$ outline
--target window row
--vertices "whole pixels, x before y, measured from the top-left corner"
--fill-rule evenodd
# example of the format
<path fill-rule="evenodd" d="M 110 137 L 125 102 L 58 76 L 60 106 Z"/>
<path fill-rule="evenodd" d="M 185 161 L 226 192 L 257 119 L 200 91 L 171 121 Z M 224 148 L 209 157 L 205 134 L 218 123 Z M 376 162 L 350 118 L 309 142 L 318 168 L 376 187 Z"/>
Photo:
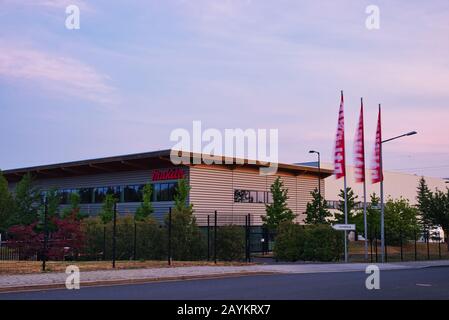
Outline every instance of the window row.
<path fill-rule="evenodd" d="M 61 204 L 70 204 L 71 193 L 77 193 L 80 197 L 80 201 L 82 204 L 101 203 L 105 200 L 106 195 L 111 194 L 120 202 L 143 202 L 143 192 L 144 184 L 140 184 L 138 185 L 115 186 L 88 188 L 67 189 L 61 190 L 59 192 Z M 151 184 L 152 188 L 152 201 L 173 201 L 176 190 L 177 183 L 157 183 Z"/>
<path fill-rule="evenodd" d="M 235 189 L 234 192 L 234 202 L 243 203 L 272 203 L 273 201 L 271 192 L 263 191 L 244 190 L 240 189 Z"/>

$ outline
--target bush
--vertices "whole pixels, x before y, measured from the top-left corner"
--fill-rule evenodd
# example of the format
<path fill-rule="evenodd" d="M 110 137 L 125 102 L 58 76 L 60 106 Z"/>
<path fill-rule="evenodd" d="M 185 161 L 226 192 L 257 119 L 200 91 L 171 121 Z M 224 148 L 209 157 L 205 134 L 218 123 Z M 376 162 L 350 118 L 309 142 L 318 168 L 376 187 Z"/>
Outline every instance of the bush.
<path fill-rule="evenodd" d="M 279 226 L 274 247 L 274 255 L 276 259 L 287 261 L 295 261 L 299 260 L 312 261 L 334 261 L 339 259 L 342 253 L 343 239 L 342 234 L 331 227 L 327 225 L 303 226 L 289 222 L 284 222 Z"/>
<path fill-rule="evenodd" d="M 206 248 L 204 237 L 196 223 L 196 219 L 195 218 L 190 210 L 180 210 L 174 209 L 172 212 L 172 222 L 171 233 L 172 237 L 171 242 L 171 255 L 174 260 L 182 260 L 186 261 L 191 260 L 200 260 L 205 258 L 207 249 Z M 168 214 L 165 219 L 166 228 L 168 228 Z"/>
<path fill-rule="evenodd" d="M 342 253 L 343 239 L 342 233 L 333 229 L 331 226 L 325 225 L 318 225 L 314 226 L 306 227 L 306 235 L 305 239 L 303 259 L 310 261 L 334 261 L 339 259 Z"/>
<path fill-rule="evenodd" d="M 136 226 L 134 227 L 134 217 L 129 215 L 117 218 L 116 224 L 116 260 L 128 260 L 136 258 L 142 260 L 158 260 L 165 259 L 167 243 L 165 233 L 165 229 L 161 228 L 157 221 L 152 218 L 146 218 L 136 222 Z M 113 222 L 104 225 L 100 218 L 88 218 L 83 221 L 83 229 L 86 241 L 85 252 L 86 258 L 102 259 L 105 248 L 105 259 L 112 259 L 113 229 Z M 136 257 L 134 257 L 134 233 L 136 229 Z"/>
<path fill-rule="evenodd" d="M 294 223 L 286 221 L 287 222 L 283 222 L 279 225 L 273 251 L 276 259 L 286 261 L 296 261 L 302 259 L 304 249 L 305 235 L 304 227 Z"/>
<path fill-rule="evenodd" d="M 244 259 L 245 255 L 245 232 L 243 227 L 239 226 L 231 225 L 226 226 L 218 227 L 217 234 L 217 259 L 225 261 L 233 261 L 240 260 Z"/>

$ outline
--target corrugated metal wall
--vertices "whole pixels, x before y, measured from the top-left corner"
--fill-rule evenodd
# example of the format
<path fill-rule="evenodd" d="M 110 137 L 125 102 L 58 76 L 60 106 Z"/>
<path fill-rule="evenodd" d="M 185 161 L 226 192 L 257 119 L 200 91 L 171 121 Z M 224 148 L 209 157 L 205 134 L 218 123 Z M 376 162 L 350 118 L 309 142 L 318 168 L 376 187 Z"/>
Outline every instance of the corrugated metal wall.
<path fill-rule="evenodd" d="M 309 192 L 318 187 L 318 180 L 317 176 L 311 175 L 304 175 L 296 176 L 290 173 L 284 172 L 278 172 L 278 174 L 273 176 L 260 176 L 258 169 L 239 167 L 233 170 L 228 166 L 217 166 L 195 165 L 190 168 L 190 182 L 191 188 L 190 197 L 190 201 L 194 204 L 194 208 L 197 215 L 205 215 L 212 214 L 214 210 L 218 210 L 218 214 L 234 215 L 251 214 L 255 217 L 253 224 L 261 224 L 260 216 L 265 215 L 265 204 L 261 203 L 234 203 L 234 189 L 241 189 L 259 191 L 269 191 L 271 185 L 277 176 L 281 176 L 285 187 L 289 189 L 288 196 L 288 205 L 297 216 L 297 222 L 303 222 L 305 215 L 306 205 L 312 198 Z M 321 181 L 323 195 L 324 193 L 324 180 Z"/>

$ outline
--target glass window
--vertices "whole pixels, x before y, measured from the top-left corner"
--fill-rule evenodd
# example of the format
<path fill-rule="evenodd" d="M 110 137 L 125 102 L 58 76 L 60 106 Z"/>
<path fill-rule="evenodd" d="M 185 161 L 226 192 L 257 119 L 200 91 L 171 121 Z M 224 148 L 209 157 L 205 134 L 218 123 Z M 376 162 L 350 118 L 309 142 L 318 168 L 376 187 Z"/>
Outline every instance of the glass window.
<path fill-rule="evenodd" d="M 93 188 L 81 188 L 78 190 L 80 197 L 80 202 L 83 204 L 88 204 L 93 202 Z"/>
<path fill-rule="evenodd" d="M 94 188 L 94 197 L 95 203 L 102 203 L 104 200 L 106 196 L 107 192 L 107 188 L 103 187 L 97 187 L 99 188 Z"/>
<path fill-rule="evenodd" d="M 260 203 L 265 203 L 266 201 L 266 192 L 262 191 L 258 191 L 257 194 L 257 202 Z"/>
<path fill-rule="evenodd" d="M 267 203 L 273 203 L 273 197 L 271 192 L 267 192 Z"/>
<path fill-rule="evenodd" d="M 257 202 L 257 191 L 249 191 L 249 195 L 248 202 L 252 203 Z"/>
<path fill-rule="evenodd" d="M 125 186 L 124 189 L 124 201 L 127 202 L 142 202 L 143 200 L 143 189 L 144 185 L 132 185 L 130 186 Z"/>
<path fill-rule="evenodd" d="M 160 190 L 160 201 L 168 201 L 169 193 L 169 185 L 166 183 L 162 184 L 161 183 Z"/>
<path fill-rule="evenodd" d="M 169 190 L 168 199 L 169 201 L 173 201 L 174 199 L 174 197 L 176 193 L 177 183 L 170 183 L 169 186 Z"/>
<path fill-rule="evenodd" d="M 121 201 L 121 187 L 119 186 L 112 186 L 105 188 L 107 189 L 106 193 L 109 194 L 113 195 L 114 197 L 117 201 Z"/>

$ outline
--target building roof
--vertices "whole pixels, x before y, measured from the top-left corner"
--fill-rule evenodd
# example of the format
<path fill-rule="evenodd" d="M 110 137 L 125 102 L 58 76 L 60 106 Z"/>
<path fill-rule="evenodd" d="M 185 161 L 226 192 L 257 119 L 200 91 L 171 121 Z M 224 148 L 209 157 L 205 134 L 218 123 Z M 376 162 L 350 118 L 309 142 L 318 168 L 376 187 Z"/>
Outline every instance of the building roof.
<path fill-rule="evenodd" d="M 20 180 L 22 176 L 28 173 L 39 179 L 64 177 L 103 173 L 123 171 L 140 170 L 147 170 L 157 168 L 163 168 L 169 166 L 173 166 L 170 159 L 171 154 L 180 152 L 176 150 L 167 149 L 157 151 L 124 155 L 92 159 L 45 165 L 13 169 L 3 171 L 3 174 L 9 182 L 15 182 Z M 299 174 L 311 173 L 318 175 L 318 169 L 312 166 L 293 164 L 278 163 L 278 168 L 287 171 Z M 221 156 L 222 163 L 233 163 L 234 166 L 243 166 L 268 167 L 269 165 L 263 162 L 246 159 L 227 157 Z M 191 160 L 190 163 L 195 163 L 192 159 L 201 159 L 210 158 L 213 156 L 190 152 L 188 154 Z M 320 174 L 322 178 L 328 177 L 332 174 L 332 170 L 321 169 Z"/>

